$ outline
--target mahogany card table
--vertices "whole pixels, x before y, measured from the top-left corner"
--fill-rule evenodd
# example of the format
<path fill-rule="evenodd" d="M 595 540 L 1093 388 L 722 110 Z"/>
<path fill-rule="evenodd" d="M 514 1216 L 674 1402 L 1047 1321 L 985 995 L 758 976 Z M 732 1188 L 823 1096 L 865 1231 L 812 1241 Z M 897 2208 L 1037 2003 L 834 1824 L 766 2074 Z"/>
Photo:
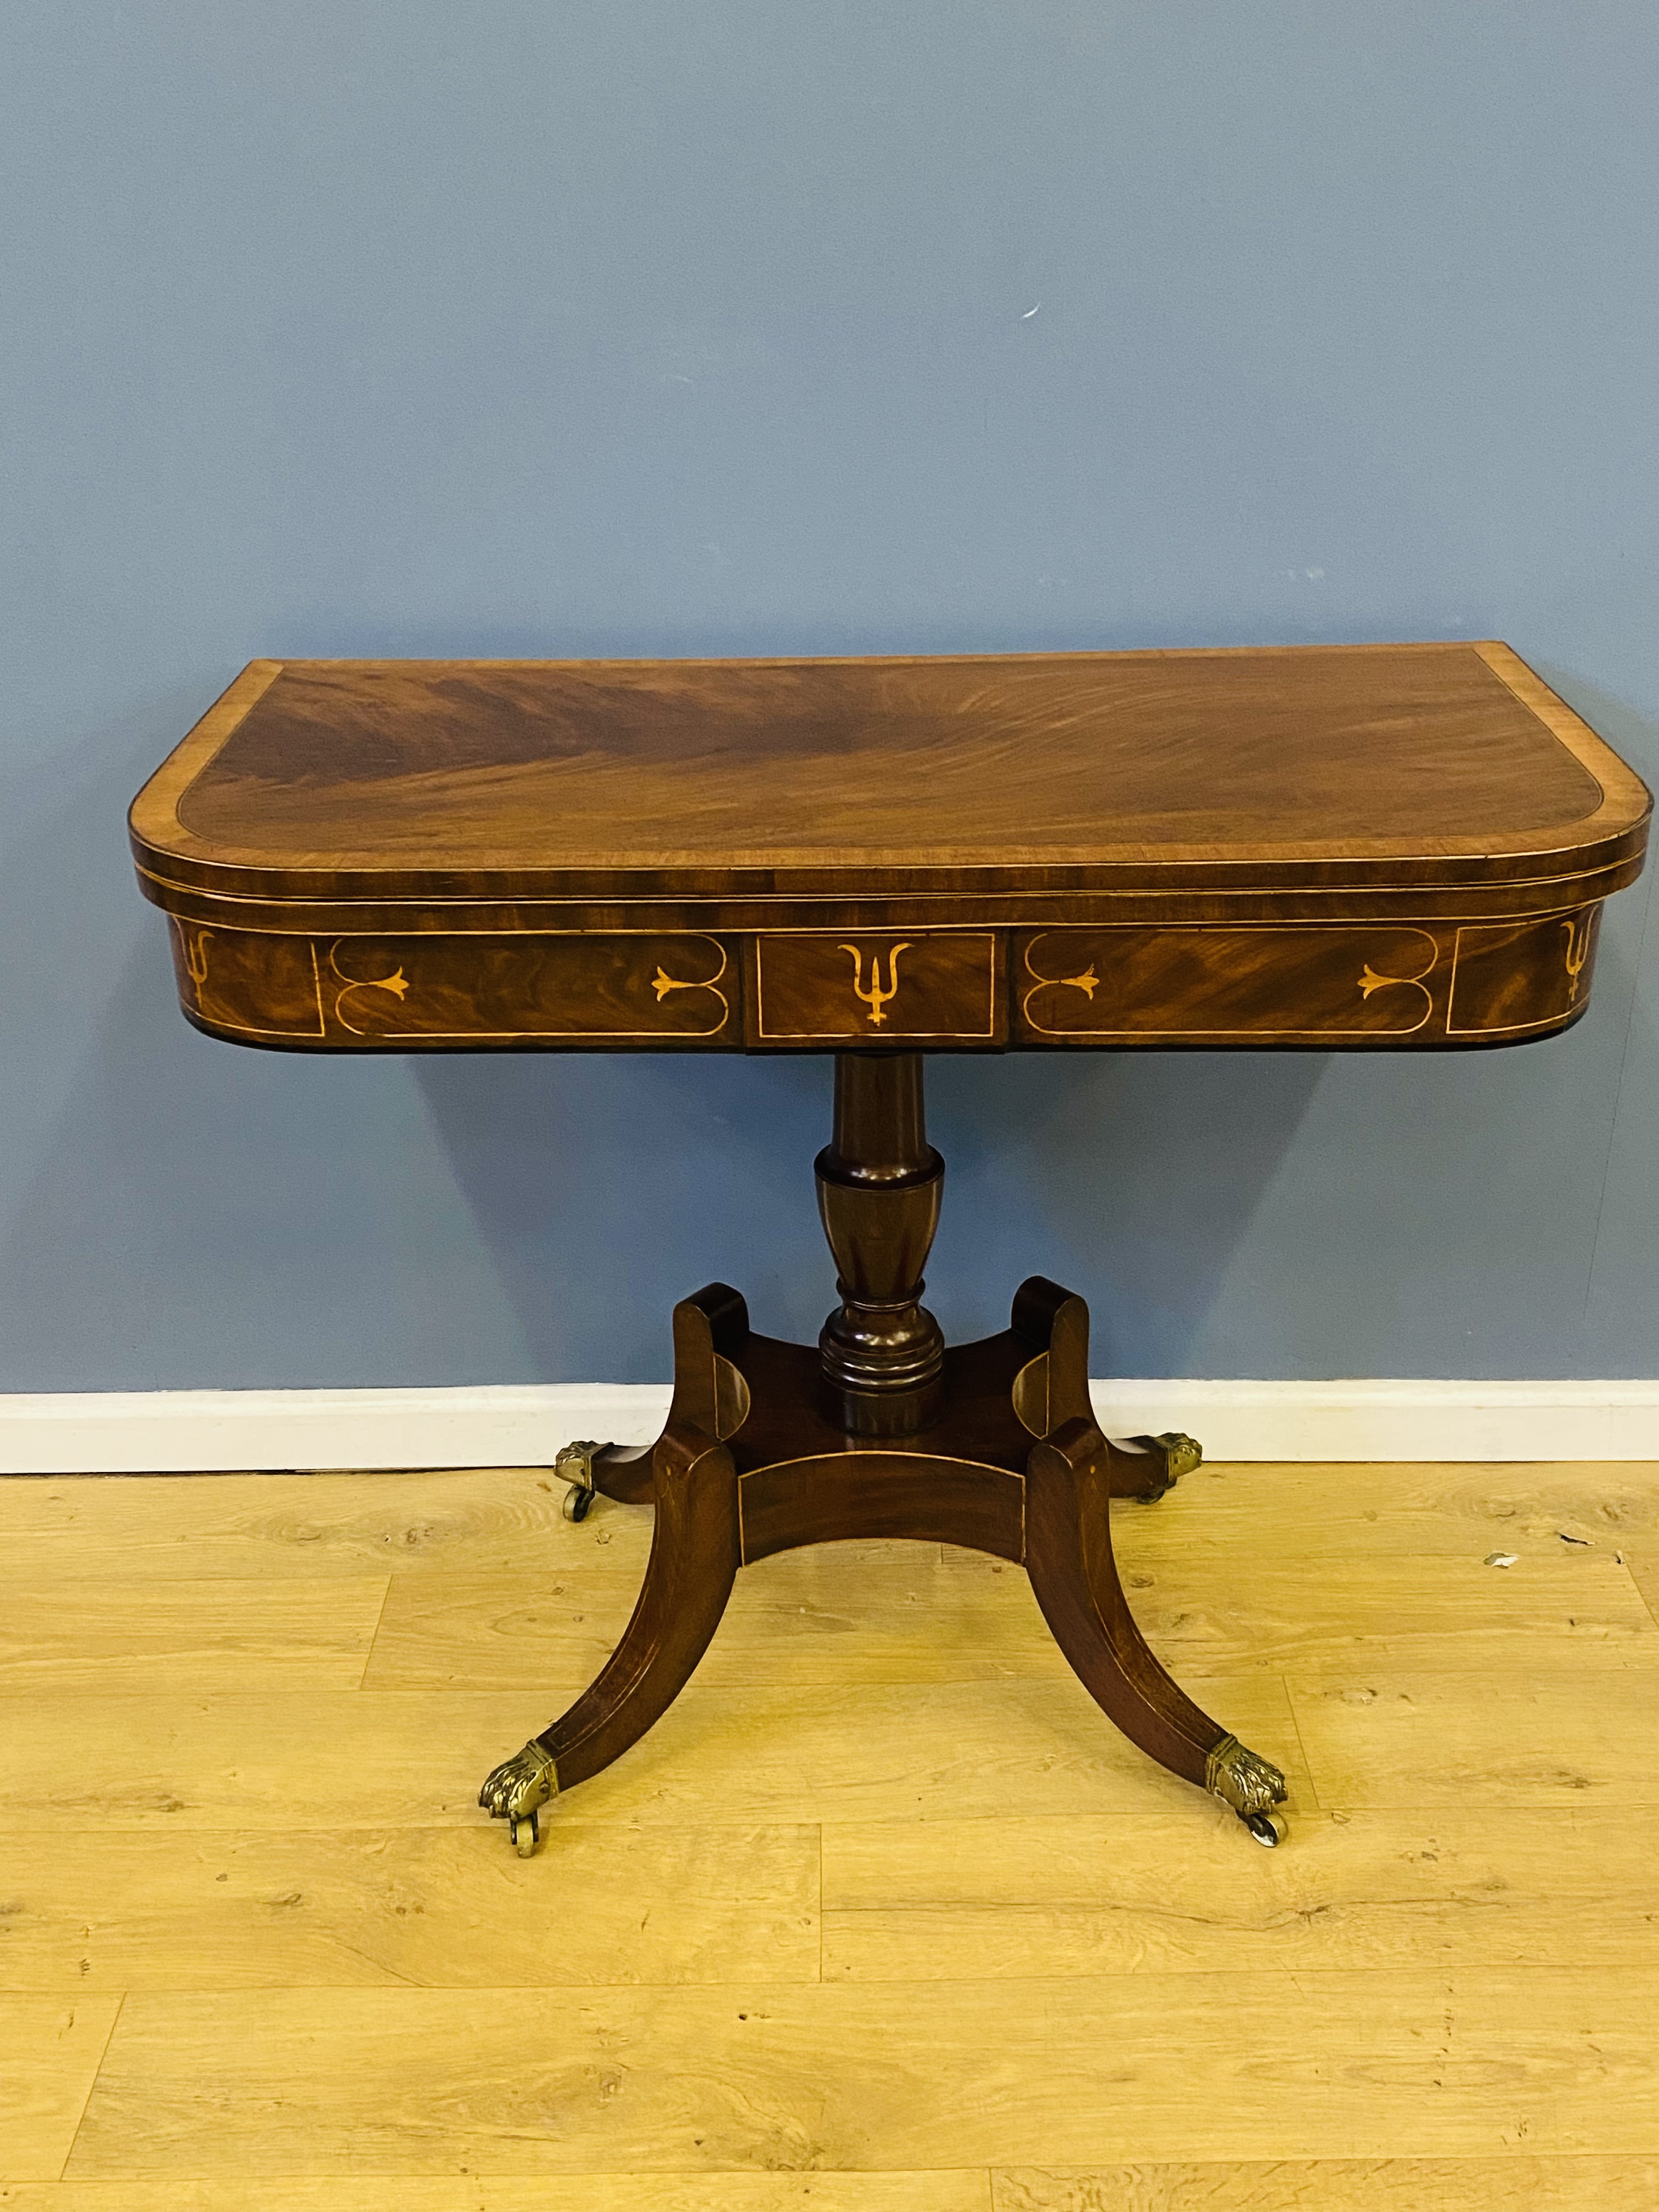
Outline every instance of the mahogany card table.
<path fill-rule="evenodd" d="M 815 1346 L 759 1335 L 737 1290 L 714 1283 L 674 1308 L 672 1407 L 653 1448 L 574 1443 L 558 1455 L 574 1518 L 597 1496 L 656 1508 L 650 1557 L 636 1609 L 612 1658 L 569 1710 L 489 1776 L 479 1801 L 533 1852 L 544 1807 L 625 1752 L 676 1698 L 708 1644 L 741 1565 L 790 1547 L 870 1535 L 970 1546 L 1024 1566 L 1057 1644 L 1107 1715 L 1157 1762 L 1222 1799 L 1264 1844 L 1280 1839 L 1283 1773 L 1188 1698 L 1142 1639 L 1114 1566 L 1109 1501 L 1158 1498 L 1200 1452 L 1178 1433 L 1109 1441 L 1091 1411 L 1085 1302 L 1042 1277 L 1019 1285 L 1006 1331 L 951 1347 L 921 1300 L 945 1171 L 924 1131 L 924 1054 L 1188 1048 L 1429 1051 L 1518 1043 L 1568 1029 L 1589 1002 L 1602 901 L 1640 873 L 1651 802 L 1640 780 L 1505 646 L 1446 644 L 985 657 L 632 662 L 255 661 L 145 786 L 131 815 L 141 887 L 167 915 L 183 1012 L 209 1035 L 264 1048 L 386 1054 L 483 1049 L 833 1054 L 833 1130 L 815 1170 L 839 1297 Z"/>

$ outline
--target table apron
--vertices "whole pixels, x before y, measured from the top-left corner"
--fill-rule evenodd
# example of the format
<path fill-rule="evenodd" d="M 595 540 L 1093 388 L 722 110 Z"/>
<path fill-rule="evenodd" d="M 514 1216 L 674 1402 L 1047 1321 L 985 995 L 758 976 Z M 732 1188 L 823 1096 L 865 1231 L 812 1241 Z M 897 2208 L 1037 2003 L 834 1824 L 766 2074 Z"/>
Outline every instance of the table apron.
<path fill-rule="evenodd" d="M 1583 902 L 1505 919 L 1389 914 L 1333 921 L 1128 922 L 1049 927 L 754 931 L 476 929 L 348 932 L 258 928 L 168 916 L 181 1004 L 197 1024 L 228 1039 L 296 1048 L 410 1051 L 453 1048 L 802 1051 L 878 1048 L 975 1050 L 1296 1045 L 1367 1049 L 1518 1042 L 1568 1024 L 1584 1010 L 1593 975 L 1601 904 Z"/>

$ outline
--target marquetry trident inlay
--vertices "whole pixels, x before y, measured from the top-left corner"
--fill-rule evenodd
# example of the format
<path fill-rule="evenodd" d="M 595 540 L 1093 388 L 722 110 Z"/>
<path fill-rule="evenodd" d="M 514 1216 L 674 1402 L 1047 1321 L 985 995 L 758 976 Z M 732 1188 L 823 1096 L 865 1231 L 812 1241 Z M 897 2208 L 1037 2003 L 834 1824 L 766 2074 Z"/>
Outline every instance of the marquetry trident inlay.
<path fill-rule="evenodd" d="M 1564 919 L 1559 925 L 1565 933 L 1565 965 L 1569 979 L 1569 1003 L 1575 1001 L 1579 986 L 1579 978 L 1588 961 L 1595 909 L 1589 908 L 1579 915 Z"/>
<path fill-rule="evenodd" d="M 837 948 L 851 956 L 854 963 L 854 995 L 869 1009 L 867 1018 L 872 1026 L 880 1027 L 886 1018 L 883 1009 L 898 994 L 898 956 L 912 948 L 907 939 L 893 945 L 889 953 L 888 988 L 881 988 L 880 951 L 872 954 L 870 988 L 864 988 L 862 950 L 854 945 L 843 944 Z"/>
<path fill-rule="evenodd" d="M 213 933 L 201 929 L 193 933 L 181 929 L 179 933 L 182 940 L 186 970 L 198 993 L 198 996 L 207 979 L 208 969 L 207 945 Z"/>

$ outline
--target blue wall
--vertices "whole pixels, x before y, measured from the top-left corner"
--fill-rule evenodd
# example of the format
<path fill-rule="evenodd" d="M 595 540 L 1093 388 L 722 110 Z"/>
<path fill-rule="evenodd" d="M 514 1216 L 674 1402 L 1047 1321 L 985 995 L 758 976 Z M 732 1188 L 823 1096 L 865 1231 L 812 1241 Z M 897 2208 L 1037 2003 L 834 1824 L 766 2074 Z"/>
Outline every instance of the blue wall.
<path fill-rule="evenodd" d="M 133 888 L 121 817 L 131 790 L 250 656 L 846 653 L 1498 635 L 1511 642 L 1650 778 L 1656 775 L 1656 193 L 1651 137 L 1659 21 L 1650 3 L 933 0 L 786 7 L 756 0 L 352 0 L 9 8 L 0 104 L 0 774 L 4 780 L 0 1102 L 0 1389 L 647 1378 L 666 1374 L 668 1303 L 714 1274 L 744 1285 L 763 1326 L 813 1333 L 830 1298 L 809 1170 L 828 1121 L 827 1062 L 540 1058 L 360 1062 L 255 1054 L 202 1040 L 177 1015 L 161 923 Z M 1096 1371 L 1255 1375 L 1650 1375 L 1659 1350 L 1659 939 L 1647 882 L 1612 905 L 1590 1015 L 1560 1042 L 1449 1058 L 1162 1057 L 936 1063 L 931 1109 L 951 1176 L 930 1300 L 953 1334 L 1000 1325 L 1012 1283 L 1038 1267 L 1086 1291 L 1100 1316 Z"/>

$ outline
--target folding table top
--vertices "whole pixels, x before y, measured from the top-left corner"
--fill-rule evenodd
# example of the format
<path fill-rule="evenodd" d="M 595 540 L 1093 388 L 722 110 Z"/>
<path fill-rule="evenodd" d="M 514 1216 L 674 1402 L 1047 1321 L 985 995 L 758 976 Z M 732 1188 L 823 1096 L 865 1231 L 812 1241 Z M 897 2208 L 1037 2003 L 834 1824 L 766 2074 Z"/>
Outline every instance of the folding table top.
<path fill-rule="evenodd" d="M 1316 1044 L 1336 1049 L 1510 1042 L 1569 1025 L 1588 1004 L 1601 902 L 1640 872 L 1650 802 L 1641 781 L 1504 646 L 1446 644 L 1099 654 L 726 662 L 255 662 L 145 787 L 131 813 L 141 886 L 171 916 L 180 998 L 189 1018 L 221 1036 L 313 1049 L 975 1049 Z"/>
<path fill-rule="evenodd" d="M 397 895 L 714 896 L 741 892 L 1109 889 L 1117 886 L 1467 884 L 1588 872 L 1640 857 L 1650 800 L 1639 780 L 1504 647 L 1462 644 L 863 659 L 589 662 L 268 661 L 253 663 L 147 787 L 132 811 L 139 866 L 163 883 L 331 899 Z"/>

